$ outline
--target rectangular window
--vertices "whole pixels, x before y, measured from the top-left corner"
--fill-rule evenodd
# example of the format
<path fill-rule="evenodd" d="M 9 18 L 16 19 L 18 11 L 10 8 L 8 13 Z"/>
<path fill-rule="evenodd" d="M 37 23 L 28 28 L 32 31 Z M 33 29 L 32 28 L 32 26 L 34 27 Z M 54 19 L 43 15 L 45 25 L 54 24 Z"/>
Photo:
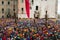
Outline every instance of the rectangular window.
<path fill-rule="evenodd" d="M 4 8 L 2 8 L 2 13 L 4 13 Z"/>
<path fill-rule="evenodd" d="M 15 8 L 13 8 L 13 11 L 15 11 Z"/>

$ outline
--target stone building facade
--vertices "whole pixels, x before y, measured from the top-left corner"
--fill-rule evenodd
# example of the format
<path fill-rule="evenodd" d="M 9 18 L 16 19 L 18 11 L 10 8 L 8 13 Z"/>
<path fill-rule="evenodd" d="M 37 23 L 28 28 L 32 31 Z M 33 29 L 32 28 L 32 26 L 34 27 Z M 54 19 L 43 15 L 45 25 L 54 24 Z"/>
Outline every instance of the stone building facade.
<path fill-rule="evenodd" d="M 16 15 L 18 12 L 18 7 L 17 3 L 18 5 L 18 0 L 0 0 L 0 18 L 7 18 L 9 15 L 9 17 L 13 17 L 15 13 Z"/>
<path fill-rule="evenodd" d="M 48 18 L 55 18 L 53 19 L 57 18 L 57 6 L 58 0 L 29 0 L 30 4 L 29 2 L 30 6 L 30 18 L 34 18 L 34 14 L 36 13 L 37 15 L 39 12 L 39 18 L 45 18 L 46 10 L 47 12 Z M 27 18 L 25 6 L 25 0 L 18 0 L 18 18 Z M 23 13 L 22 11 L 23 8 Z"/>

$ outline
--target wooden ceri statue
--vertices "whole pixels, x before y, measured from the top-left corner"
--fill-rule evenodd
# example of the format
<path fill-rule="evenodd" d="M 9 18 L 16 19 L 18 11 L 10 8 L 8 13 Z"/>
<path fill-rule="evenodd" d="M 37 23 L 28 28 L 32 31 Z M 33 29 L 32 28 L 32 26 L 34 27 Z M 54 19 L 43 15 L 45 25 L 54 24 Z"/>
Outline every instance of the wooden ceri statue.
<path fill-rule="evenodd" d="M 34 18 L 37 18 L 38 20 L 39 16 L 39 12 L 36 12 L 35 10 Z"/>

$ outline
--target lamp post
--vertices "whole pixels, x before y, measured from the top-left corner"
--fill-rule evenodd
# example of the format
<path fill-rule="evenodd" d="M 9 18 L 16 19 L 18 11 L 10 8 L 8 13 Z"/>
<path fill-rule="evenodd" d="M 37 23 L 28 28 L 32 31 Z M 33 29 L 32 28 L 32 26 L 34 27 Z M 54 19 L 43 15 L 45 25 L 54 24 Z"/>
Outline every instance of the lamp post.
<path fill-rule="evenodd" d="M 46 10 L 45 18 L 46 22 L 45 23 L 46 27 L 48 27 L 48 17 L 47 12 Z"/>

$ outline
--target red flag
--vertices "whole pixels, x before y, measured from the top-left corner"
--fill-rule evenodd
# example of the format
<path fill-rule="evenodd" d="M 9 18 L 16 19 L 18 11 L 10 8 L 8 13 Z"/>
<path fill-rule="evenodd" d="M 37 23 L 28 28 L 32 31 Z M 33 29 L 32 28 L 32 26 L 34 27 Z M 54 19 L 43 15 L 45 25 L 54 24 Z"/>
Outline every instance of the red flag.
<path fill-rule="evenodd" d="M 30 16 L 30 9 L 29 0 L 25 0 L 25 2 L 26 12 L 28 19 Z"/>

